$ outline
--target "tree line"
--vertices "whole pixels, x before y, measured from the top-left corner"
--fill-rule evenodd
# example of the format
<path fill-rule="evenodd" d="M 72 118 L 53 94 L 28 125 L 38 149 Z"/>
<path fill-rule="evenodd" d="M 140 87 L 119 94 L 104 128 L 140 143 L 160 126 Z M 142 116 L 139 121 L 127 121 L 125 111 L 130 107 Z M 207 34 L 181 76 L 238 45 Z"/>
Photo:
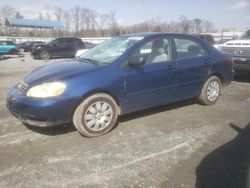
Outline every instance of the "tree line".
<path fill-rule="evenodd" d="M 160 17 L 153 17 L 150 19 L 143 22 L 127 26 L 119 23 L 117 19 L 115 11 L 111 11 L 107 13 L 99 13 L 95 10 L 80 6 L 81 5 L 77 5 L 73 7 L 68 9 L 64 9 L 58 6 L 48 7 L 47 5 L 44 10 L 36 16 L 34 16 L 34 19 L 56 21 L 63 23 L 64 28 L 58 31 L 40 31 L 38 36 L 53 36 L 62 35 L 67 36 L 90 37 L 106 37 L 115 36 L 123 34 L 139 32 L 169 32 L 192 33 L 201 33 L 212 32 L 214 28 L 213 23 L 207 20 L 201 19 L 200 18 L 190 19 L 183 15 L 178 21 L 169 21 Z M 11 6 L 4 6 L 0 8 L 0 36 L 9 35 L 8 31 L 5 26 L 5 18 L 9 17 L 26 18 L 18 10 Z M 28 32 L 22 29 L 16 27 L 14 34 L 17 36 L 34 36 L 34 31 L 30 30 Z"/>

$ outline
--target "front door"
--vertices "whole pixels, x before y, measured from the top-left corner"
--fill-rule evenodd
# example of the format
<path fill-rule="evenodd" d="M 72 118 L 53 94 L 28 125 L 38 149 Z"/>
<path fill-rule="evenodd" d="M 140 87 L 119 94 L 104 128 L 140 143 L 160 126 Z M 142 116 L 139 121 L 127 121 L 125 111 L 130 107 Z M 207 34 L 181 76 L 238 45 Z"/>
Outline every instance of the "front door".
<path fill-rule="evenodd" d="M 140 56 L 136 59 L 143 59 L 144 63 L 143 65 L 135 65 L 133 66 L 129 65 L 126 69 L 125 81 L 126 95 L 126 111 L 130 112 L 146 108 L 168 103 L 170 101 L 174 100 L 175 96 L 176 79 L 175 64 L 172 60 L 172 51 L 170 47 L 170 40 L 166 38 L 161 37 L 150 41 L 143 45 L 132 54 L 131 57 Z"/>

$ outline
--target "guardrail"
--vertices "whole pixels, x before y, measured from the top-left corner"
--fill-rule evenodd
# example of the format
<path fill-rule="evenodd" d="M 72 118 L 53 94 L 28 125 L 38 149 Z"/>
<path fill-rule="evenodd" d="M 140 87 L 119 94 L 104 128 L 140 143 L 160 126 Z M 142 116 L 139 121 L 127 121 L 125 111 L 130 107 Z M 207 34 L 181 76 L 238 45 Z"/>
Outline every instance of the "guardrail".
<path fill-rule="evenodd" d="M 55 38 L 50 37 L 46 38 L 42 37 L 16 37 L 4 36 L 0 36 L 0 40 L 6 40 L 13 41 L 13 42 L 18 44 L 26 41 L 40 41 L 47 42 L 54 39 Z M 110 38 L 111 37 L 107 37 L 103 38 L 80 38 L 85 42 L 89 42 L 93 43 L 98 44 Z"/>
<path fill-rule="evenodd" d="M 49 37 L 18 37 L 4 36 L 0 36 L 0 40 L 10 40 L 16 43 L 19 43 L 27 41 L 40 41 L 47 42 L 55 38 Z M 219 32 L 217 33 L 206 33 L 208 34 L 212 34 L 216 42 L 217 41 L 221 39 L 232 39 L 236 38 L 242 34 L 244 32 Z M 93 38 L 86 37 L 84 38 L 80 38 L 85 42 L 89 42 L 93 43 L 98 44 L 110 38 L 111 37 Z"/>

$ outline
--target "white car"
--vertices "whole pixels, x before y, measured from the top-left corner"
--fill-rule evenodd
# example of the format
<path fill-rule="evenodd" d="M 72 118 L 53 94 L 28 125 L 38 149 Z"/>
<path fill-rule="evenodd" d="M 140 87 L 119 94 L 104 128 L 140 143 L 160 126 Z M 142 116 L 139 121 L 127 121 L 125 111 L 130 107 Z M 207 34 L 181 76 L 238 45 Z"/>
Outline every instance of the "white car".
<path fill-rule="evenodd" d="M 76 58 L 79 57 L 87 51 L 90 49 L 81 49 L 77 51 L 75 56 Z"/>
<path fill-rule="evenodd" d="M 213 46 L 220 51 L 223 45 L 230 40 L 232 39 L 222 39 L 218 41 L 217 41 Z"/>
<path fill-rule="evenodd" d="M 84 49 L 80 49 L 76 52 L 75 57 L 79 57 L 84 53 L 90 49 L 96 46 L 97 44 L 89 42 L 83 42 L 85 47 Z"/>
<path fill-rule="evenodd" d="M 250 72 L 250 30 L 249 30 L 244 33 L 236 40 L 232 40 L 225 43 L 221 48 L 221 52 L 225 53 L 229 53 L 233 56 L 234 60 L 234 69 L 236 70 L 236 74 L 238 72 Z"/>

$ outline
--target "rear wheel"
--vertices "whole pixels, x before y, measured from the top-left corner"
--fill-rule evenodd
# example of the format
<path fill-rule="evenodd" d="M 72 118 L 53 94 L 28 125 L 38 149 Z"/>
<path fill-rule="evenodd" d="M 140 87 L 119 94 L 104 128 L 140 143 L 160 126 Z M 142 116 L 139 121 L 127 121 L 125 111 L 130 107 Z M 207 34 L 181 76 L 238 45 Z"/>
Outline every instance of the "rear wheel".
<path fill-rule="evenodd" d="M 221 91 L 221 83 L 220 79 L 216 76 L 212 76 L 207 80 L 202 89 L 200 96 L 198 98 L 199 103 L 203 104 L 204 105 L 211 105 L 215 103 L 218 99 L 220 95 Z"/>
<path fill-rule="evenodd" d="M 50 55 L 48 51 L 44 50 L 46 51 L 41 51 L 40 54 L 40 58 L 44 60 L 46 60 L 50 59 Z"/>
<path fill-rule="evenodd" d="M 117 105 L 114 99 L 108 95 L 106 94 L 94 94 L 79 104 L 75 111 L 73 115 L 73 123 L 77 130 L 83 135 L 87 137 L 94 137 L 102 135 L 110 131 L 115 125 L 117 120 L 118 114 Z"/>
<path fill-rule="evenodd" d="M 13 49 L 11 50 L 10 51 L 11 56 L 12 55 L 16 55 L 17 54 L 17 50 Z"/>

